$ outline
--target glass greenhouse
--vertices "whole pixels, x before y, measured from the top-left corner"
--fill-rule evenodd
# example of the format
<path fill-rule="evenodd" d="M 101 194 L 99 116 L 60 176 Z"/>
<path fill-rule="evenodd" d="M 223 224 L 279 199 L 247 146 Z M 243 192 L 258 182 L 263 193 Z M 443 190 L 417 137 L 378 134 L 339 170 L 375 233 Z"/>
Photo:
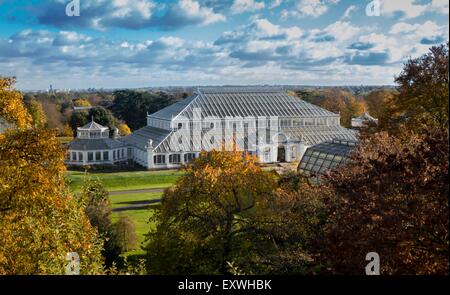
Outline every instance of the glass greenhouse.
<path fill-rule="evenodd" d="M 353 140 L 335 139 L 334 140 L 328 141 L 309 147 L 306 151 L 302 158 L 298 168 L 299 172 L 304 175 L 315 175 L 319 176 L 323 174 L 327 171 L 336 168 L 338 165 L 343 164 L 347 161 L 348 157 L 355 147 L 357 142 Z"/>

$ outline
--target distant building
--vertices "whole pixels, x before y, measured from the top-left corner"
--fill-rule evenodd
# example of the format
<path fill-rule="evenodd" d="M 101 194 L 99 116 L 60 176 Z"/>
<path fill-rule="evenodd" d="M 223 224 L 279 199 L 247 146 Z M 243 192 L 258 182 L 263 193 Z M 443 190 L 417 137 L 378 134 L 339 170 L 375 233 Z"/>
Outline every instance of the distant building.
<path fill-rule="evenodd" d="M 370 125 L 378 125 L 378 119 L 375 118 L 369 115 L 369 113 L 365 112 L 365 113 L 358 117 L 354 118 L 352 118 L 351 122 L 351 126 L 354 128 L 364 128 L 369 126 Z"/>
<path fill-rule="evenodd" d="M 319 176 L 324 174 L 328 171 L 335 169 L 340 165 L 345 164 L 348 158 L 357 145 L 357 141 L 353 140 L 333 139 L 333 140 L 320 143 L 312 146 L 307 149 L 299 164 L 298 169 L 300 174 L 308 176 Z"/>
<path fill-rule="evenodd" d="M 147 125 L 127 136 L 119 139 L 109 139 L 107 128 L 93 122 L 78 129 L 78 136 L 70 145 L 70 164 L 80 165 L 111 164 L 129 159 L 148 169 L 177 168 L 193 160 L 204 150 L 221 149 L 225 146 L 239 146 L 239 150 L 256 156 L 261 163 L 288 162 L 299 161 L 308 147 L 339 137 L 348 140 L 356 140 L 356 132 L 340 126 L 340 115 L 336 114 L 287 94 L 283 89 L 270 87 L 207 87 L 198 89 L 192 96 L 147 116 Z"/>
<path fill-rule="evenodd" d="M 73 107 L 74 111 L 80 111 L 89 110 L 95 108 L 92 106 L 75 106 Z"/>
<path fill-rule="evenodd" d="M 114 138 L 109 138 L 110 128 L 100 125 L 92 120 L 92 121 L 84 126 L 77 128 L 77 135 L 76 139 L 69 143 L 68 150 L 68 158 L 65 164 L 83 166 L 90 165 L 111 165 L 127 161 L 128 157 L 127 150 L 123 143 L 117 139 L 118 132 L 116 128 Z"/>
<path fill-rule="evenodd" d="M 283 89 L 271 87 L 207 87 L 198 89 L 193 95 L 185 99 L 148 116 L 147 125 L 124 138 L 124 142 L 133 150 L 132 155 L 134 162 L 148 168 L 167 168 L 178 167 L 197 157 L 202 150 L 207 149 L 220 148 L 223 143 L 228 144 L 241 138 L 243 150 L 258 157 L 260 163 L 289 162 L 300 160 L 307 147 L 338 137 L 356 141 L 356 132 L 340 126 L 340 115 L 336 114 L 287 94 Z M 258 138 L 265 138 L 252 147 L 248 143 L 251 132 L 256 132 Z M 275 129 L 277 133 L 277 138 L 274 142 L 266 136 Z M 188 129 L 186 138 L 176 138 L 177 133 Z M 226 133 L 232 134 L 232 138 L 223 139 Z M 264 119 L 260 123 L 250 118 Z M 223 142 L 216 142 L 222 138 Z M 194 144 L 201 142 L 201 146 Z"/>

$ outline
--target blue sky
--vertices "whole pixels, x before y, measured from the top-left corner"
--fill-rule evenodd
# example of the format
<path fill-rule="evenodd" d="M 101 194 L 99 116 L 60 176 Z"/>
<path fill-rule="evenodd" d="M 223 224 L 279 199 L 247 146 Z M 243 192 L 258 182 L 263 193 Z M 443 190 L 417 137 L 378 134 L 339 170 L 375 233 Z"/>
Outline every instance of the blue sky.
<path fill-rule="evenodd" d="M 80 16 L 67 17 L 65 9 L 70 0 L 25 1 L 0 0 L 0 76 L 17 76 L 19 89 L 47 89 L 51 83 L 56 88 L 115 88 L 176 85 L 273 84 L 331 85 L 392 84 L 394 75 L 398 74 L 407 58 L 420 56 L 432 46 L 448 41 L 448 0 L 377 0 L 380 7 L 379 15 L 367 16 L 366 7 L 371 0 L 96 0 L 80 0 Z"/>

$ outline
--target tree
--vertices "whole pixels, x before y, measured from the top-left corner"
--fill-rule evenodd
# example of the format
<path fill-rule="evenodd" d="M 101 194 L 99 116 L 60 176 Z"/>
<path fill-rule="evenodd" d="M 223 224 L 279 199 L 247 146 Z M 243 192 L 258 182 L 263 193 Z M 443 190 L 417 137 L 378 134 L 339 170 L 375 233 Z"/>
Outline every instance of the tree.
<path fill-rule="evenodd" d="M 90 121 L 92 117 L 97 123 L 98 123 L 109 128 L 112 135 L 116 124 L 116 120 L 113 115 L 110 111 L 102 107 L 97 107 L 90 110 L 88 115 Z"/>
<path fill-rule="evenodd" d="M 111 213 L 112 215 L 111 203 L 108 192 L 100 181 L 96 180 L 89 179 L 85 179 L 82 189 L 81 194 L 83 200 L 85 204 L 85 211 L 90 221 L 91 225 L 95 227 L 101 235 L 107 235 L 110 230 L 111 226 Z"/>
<path fill-rule="evenodd" d="M 339 113 L 341 116 L 341 124 L 346 127 L 351 127 L 351 118 L 359 115 L 363 113 L 365 109 L 365 105 L 364 101 L 355 98 L 351 92 L 336 88 L 331 88 L 331 89 L 308 91 L 299 91 L 295 93 L 302 99 L 319 106 L 327 110 L 337 114 Z"/>
<path fill-rule="evenodd" d="M 200 157 L 186 168 L 186 172 L 171 189 L 166 190 L 163 196 L 161 208 L 154 218 L 158 226 L 148 234 L 146 250 L 147 259 L 150 272 L 160 274 L 212 274 L 227 273 L 229 268 L 228 262 L 245 259 L 250 254 L 244 245 L 248 245 L 247 238 L 252 232 L 248 225 L 248 220 L 252 218 L 258 210 L 260 200 L 271 197 L 275 185 L 273 176 L 256 165 L 256 158 L 245 156 L 237 152 L 223 152 L 214 151 L 207 153 L 202 153 Z"/>
<path fill-rule="evenodd" d="M 90 121 L 89 118 L 89 113 L 86 111 L 76 111 L 78 112 L 73 112 L 73 113 L 70 118 L 70 126 L 72 129 L 74 134 L 76 134 L 77 128 L 85 125 Z"/>
<path fill-rule="evenodd" d="M 131 131 L 127 124 L 123 123 L 121 124 L 120 124 L 118 128 L 119 130 L 120 135 L 125 136 L 131 134 Z"/>
<path fill-rule="evenodd" d="M 388 125 L 391 120 L 393 115 L 395 116 L 399 114 L 394 114 L 390 111 L 393 109 L 395 95 L 397 95 L 396 91 L 388 90 L 377 90 L 369 93 L 364 97 L 366 103 L 368 108 L 368 112 L 374 117 L 378 119 L 378 125 L 384 129 Z"/>
<path fill-rule="evenodd" d="M 316 260 L 311 249 L 316 241 L 322 239 L 326 215 L 325 207 L 320 195 L 321 191 L 319 187 L 309 184 L 307 180 L 297 175 L 283 175 L 278 182 L 278 187 L 272 197 L 262 199 L 255 217 L 249 220 L 248 228 L 251 232 L 247 239 L 247 252 L 253 253 L 235 261 L 237 266 L 245 273 L 288 275 L 317 273 L 321 268 L 321 262 Z"/>
<path fill-rule="evenodd" d="M 115 245 L 119 250 L 121 254 L 122 253 L 135 249 L 137 245 L 137 236 L 135 230 L 135 226 L 133 222 L 129 217 L 125 215 L 121 215 L 117 221 L 113 225 L 112 230 L 112 234 Z"/>
<path fill-rule="evenodd" d="M 23 104 L 21 93 L 13 88 L 15 82 L 15 78 L 4 78 L 0 77 L 0 118 L 2 118 L 7 122 L 13 124 L 18 128 L 26 128 L 30 126 L 32 120 L 29 114 Z"/>
<path fill-rule="evenodd" d="M 42 100 L 42 105 L 47 118 L 47 124 L 48 128 L 56 130 L 58 134 L 63 133 L 64 127 L 64 118 L 61 112 L 61 105 L 52 100 L 44 100 L 43 102 Z"/>
<path fill-rule="evenodd" d="M 81 260 L 80 271 L 85 274 L 102 272 L 101 244 L 94 229 L 90 224 L 84 212 L 83 205 L 69 193 L 64 180 L 64 174 L 65 168 L 63 162 L 65 154 L 53 133 L 44 129 L 8 130 L 0 139 L 0 206 L 0 270 L 0 274 L 63 274 L 67 263 L 66 256 L 68 252 L 77 252 Z"/>
<path fill-rule="evenodd" d="M 85 274 L 96 273 L 102 273 L 101 245 L 94 228 L 92 228 L 85 214 L 83 205 L 69 193 L 64 177 L 65 167 L 63 162 L 65 154 L 53 132 L 43 128 L 30 128 L 31 118 L 27 113 L 22 101 L 20 93 L 12 89 L 12 80 L 2 80 L 2 84 L 7 90 L 2 88 L 0 98 L 0 113 L 10 122 L 14 122 L 17 128 L 8 130 L 0 136 L 0 270 L 0 274 L 63 274 L 65 270 L 67 253 L 76 252 L 80 257 L 80 271 Z"/>
<path fill-rule="evenodd" d="M 77 99 L 73 101 L 73 105 L 77 107 L 90 107 L 91 105 L 91 103 L 86 99 Z"/>
<path fill-rule="evenodd" d="M 396 119 L 401 119 L 413 129 L 420 129 L 424 126 L 434 124 L 443 127 L 447 126 L 448 122 L 449 102 L 449 80 L 448 76 L 449 70 L 449 47 L 448 43 L 439 46 L 435 46 L 430 49 L 429 53 L 415 59 L 410 59 L 404 66 L 403 70 L 395 80 L 398 85 L 399 95 L 396 96 L 394 102 L 394 111 L 402 115 Z"/>
<path fill-rule="evenodd" d="M 111 136 L 113 132 L 116 124 L 116 120 L 113 115 L 110 111 L 102 107 L 96 107 L 86 111 L 78 111 L 73 113 L 70 120 L 70 125 L 75 134 L 77 129 L 77 128 L 85 125 L 91 121 L 92 119 L 101 125 L 106 126 L 110 129 Z"/>
<path fill-rule="evenodd" d="M 136 130 L 146 125 L 147 121 L 147 113 L 153 113 L 171 104 L 176 101 L 174 97 L 168 95 L 162 92 L 157 93 L 141 92 L 129 90 L 114 91 L 114 103 L 111 109 L 116 117 L 126 122 L 129 127 L 133 130 Z"/>
<path fill-rule="evenodd" d="M 25 105 L 28 111 L 32 118 L 32 124 L 37 127 L 43 127 L 47 124 L 47 120 L 43 107 L 41 103 L 35 99 L 28 100 Z"/>
<path fill-rule="evenodd" d="M 448 229 L 449 225 L 448 196 L 449 191 L 448 182 L 448 129 L 431 127 L 418 133 L 403 129 L 398 137 L 383 132 L 375 134 L 364 140 L 345 168 L 338 169 L 327 177 L 326 186 L 323 193 L 327 208 L 328 221 L 324 238 L 319 240 L 319 259 L 328 264 L 329 270 L 334 273 L 355 274 L 364 274 L 365 254 L 375 251 L 381 256 L 381 273 L 386 274 L 448 274 L 449 252 Z"/>
<path fill-rule="evenodd" d="M 122 253 L 122 248 L 120 248 L 120 244 L 116 239 L 114 228 L 111 220 L 112 214 L 112 210 L 111 203 L 108 192 L 100 181 L 86 178 L 81 191 L 81 198 L 85 206 L 85 212 L 88 217 L 91 224 L 98 232 L 103 241 L 103 249 L 102 254 L 105 259 L 105 265 L 110 268 L 114 263 L 120 266 L 123 262 L 119 255 Z"/>

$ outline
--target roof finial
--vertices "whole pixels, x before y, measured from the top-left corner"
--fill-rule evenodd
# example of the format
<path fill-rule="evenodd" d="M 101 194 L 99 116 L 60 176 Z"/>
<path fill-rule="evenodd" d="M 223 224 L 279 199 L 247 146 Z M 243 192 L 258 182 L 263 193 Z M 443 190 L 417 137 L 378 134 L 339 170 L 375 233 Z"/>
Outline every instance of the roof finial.
<path fill-rule="evenodd" d="M 91 119 L 91 121 L 94 122 L 94 116 L 92 114 Z"/>

